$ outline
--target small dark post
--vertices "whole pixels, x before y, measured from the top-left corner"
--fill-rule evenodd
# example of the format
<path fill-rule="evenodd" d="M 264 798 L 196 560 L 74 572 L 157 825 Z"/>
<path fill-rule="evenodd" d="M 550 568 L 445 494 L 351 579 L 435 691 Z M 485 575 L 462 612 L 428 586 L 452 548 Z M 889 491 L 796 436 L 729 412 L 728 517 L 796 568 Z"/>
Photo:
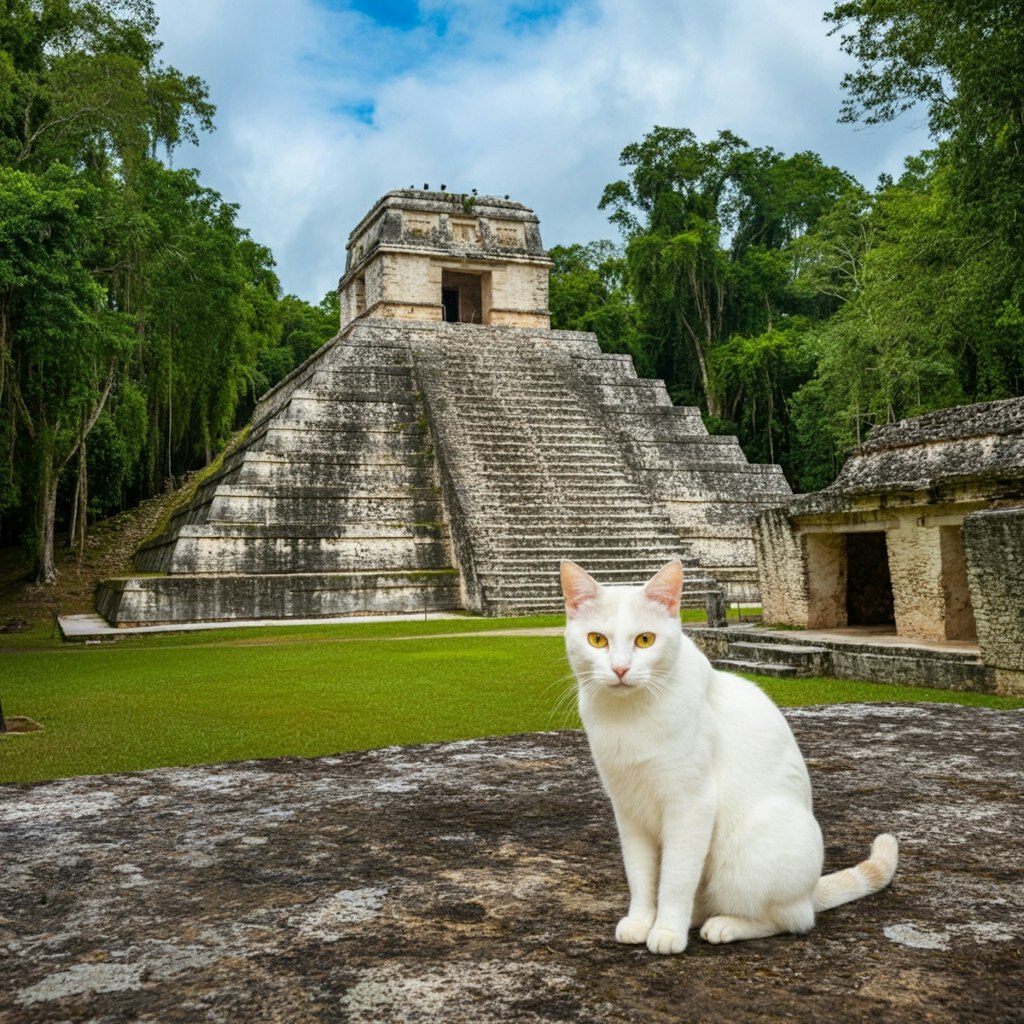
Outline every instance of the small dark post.
<path fill-rule="evenodd" d="M 4 717 L 3 713 L 2 704 L 0 704 L 0 733 L 3 733 L 7 731 L 6 723 Z"/>
<path fill-rule="evenodd" d="M 727 625 L 724 593 L 719 590 L 707 591 L 705 601 L 708 627 L 721 628 Z"/>

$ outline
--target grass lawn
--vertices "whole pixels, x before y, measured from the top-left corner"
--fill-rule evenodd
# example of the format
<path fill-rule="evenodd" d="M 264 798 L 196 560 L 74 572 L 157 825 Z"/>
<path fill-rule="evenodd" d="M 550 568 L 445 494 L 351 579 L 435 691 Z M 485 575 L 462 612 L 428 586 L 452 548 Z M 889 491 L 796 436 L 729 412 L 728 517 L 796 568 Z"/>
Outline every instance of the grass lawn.
<path fill-rule="evenodd" d="M 111 645 L 66 645 L 44 650 L 10 649 L 0 655 L 0 701 L 7 716 L 27 716 L 43 724 L 43 731 L 0 736 L 0 782 L 27 782 L 64 776 L 286 755 L 316 756 L 347 750 L 509 733 L 579 727 L 561 637 L 472 635 L 463 637 L 423 635 L 561 623 L 560 616 L 537 620 L 471 620 L 240 630 L 124 638 Z M 879 700 L 943 700 L 997 707 L 1024 707 L 1024 700 L 832 680 L 764 680 L 757 680 L 780 705 Z"/>

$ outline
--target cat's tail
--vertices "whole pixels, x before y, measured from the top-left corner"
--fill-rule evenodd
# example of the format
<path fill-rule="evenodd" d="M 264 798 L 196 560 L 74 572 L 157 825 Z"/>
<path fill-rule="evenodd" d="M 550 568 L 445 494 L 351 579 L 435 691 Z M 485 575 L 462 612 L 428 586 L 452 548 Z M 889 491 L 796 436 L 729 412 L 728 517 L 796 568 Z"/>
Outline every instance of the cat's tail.
<path fill-rule="evenodd" d="M 888 885 L 894 876 L 898 860 L 898 843 L 893 835 L 886 833 L 877 836 L 873 842 L 869 858 L 852 867 L 822 876 L 814 889 L 814 907 L 816 912 L 825 911 L 876 892 Z"/>

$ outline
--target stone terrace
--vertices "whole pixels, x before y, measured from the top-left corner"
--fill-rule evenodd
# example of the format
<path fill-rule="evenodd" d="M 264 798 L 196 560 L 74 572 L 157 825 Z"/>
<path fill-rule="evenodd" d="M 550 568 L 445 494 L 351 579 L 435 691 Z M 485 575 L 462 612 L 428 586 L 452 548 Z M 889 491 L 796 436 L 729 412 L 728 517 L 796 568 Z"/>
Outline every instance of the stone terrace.
<path fill-rule="evenodd" d="M 489 615 L 559 610 L 558 560 L 574 557 L 605 582 L 639 582 L 672 556 L 689 566 L 684 595 L 687 605 L 700 606 L 721 587 L 730 599 L 752 599 L 757 588 L 750 520 L 754 512 L 790 494 L 779 467 L 747 464 L 735 438 L 708 436 L 696 409 L 673 407 L 662 382 L 637 378 L 629 357 L 602 354 L 593 335 L 520 327 L 360 318 L 260 401 L 248 440 L 136 560 L 140 571 L 168 574 L 107 582 L 97 601 L 98 610 L 115 624 L 292 617 L 464 608 Z"/>
<path fill-rule="evenodd" d="M 786 711 L 809 763 L 830 869 L 860 860 L 877 831 L 889 829 L 901 839 L 901 866 L 890 889 L 822 915 L 813 933 L 712 948 L 693 935 L 687 952 L 671 959 L 613 943 L 612 928 L 623 907 L 624 884 L 609 805 L 602 795 L 581 734 L 564 732 L 355 753 L 311 760 L 283 759 L 0 786 L 4 900 L 0 908 L 0 1019 L 13 1024 L 120 1021 L 393 1024 L 544 1024 L 563 1021 L 760 1024 L 767 1021 L 1004 1024 L 1020 1021 L 1024 994 L 1024 880 L 1018 827 L 1024 810 L 1023 714 L 937 705 L 850 705 Z"/>

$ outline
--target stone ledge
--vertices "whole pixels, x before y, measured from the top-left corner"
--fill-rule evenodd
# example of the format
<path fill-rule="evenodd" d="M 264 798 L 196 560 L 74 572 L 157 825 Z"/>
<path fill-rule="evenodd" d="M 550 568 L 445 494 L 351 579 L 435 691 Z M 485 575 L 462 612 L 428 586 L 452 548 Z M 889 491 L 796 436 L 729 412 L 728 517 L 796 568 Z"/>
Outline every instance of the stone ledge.
<path fill-rule="evenodd" d="M 0 929 L 0 1017 L 15 1024 L 54 1024 L 67 1020 L 191 1022 L 488 1022 L 624 1021 L 752 1024 L 769 1020 L 1009 1024 L 1020 1019 L 1024 909 L 1018 826 L 1024 807 L 1024 770 L 1020 755 L 1024 714 L 935 705 L 852 705 L 786 711 L 809 761 L 830 869 L 862 858 L 877 831 L 894 830 L 902 842 L 902 864 L 891 889 L 823 915 L 812 934 L 711 948 L 695 937 L 682 957 L 660 958 L 610 940 L 624 892 L 612 819 L 579 733 L 563 732 L 354 753 L 311 760 L 291 758 L 0 786 L 5 873 Z"/>

